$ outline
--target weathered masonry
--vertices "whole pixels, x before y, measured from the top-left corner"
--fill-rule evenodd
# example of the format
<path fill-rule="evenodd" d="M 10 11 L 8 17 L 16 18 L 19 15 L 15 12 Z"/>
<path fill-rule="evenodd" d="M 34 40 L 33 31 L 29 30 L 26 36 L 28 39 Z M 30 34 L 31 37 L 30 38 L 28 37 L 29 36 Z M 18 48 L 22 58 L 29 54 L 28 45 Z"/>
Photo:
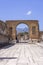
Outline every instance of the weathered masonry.
<path fill-rule="evenodd" d="M 10 40 L 16 40 L 17 33 L 16 29 L 17 25 L 22 24 L 20 23 L 26 24 L 29 28 L 29 33 L 28 31 L 29 35 L 29 39 L 33 39 L 34 41 L 34 39 L 39 40 L 43 40 L 43 31 L 40 31 L 39 28 L 39 24 L 38 20 L 8 20 L 4 22 L 0 20 L 0 42 L 1 44 L 1 40 L 5 42 L 3 43 L 5 43 Z"/>
<path fill-rule="evenodd" d="M 7 25 L 9 29 L 10 35 L 12 38 L 12 39 L 16 39 L 16 28 L 18 24 L 23 23 L 28 25 L 29 27 L 29 38 L 34 39 L 39 39 L 39 24 L 37 20 L 8 20 L 6 21 L 6 25 Z"/>

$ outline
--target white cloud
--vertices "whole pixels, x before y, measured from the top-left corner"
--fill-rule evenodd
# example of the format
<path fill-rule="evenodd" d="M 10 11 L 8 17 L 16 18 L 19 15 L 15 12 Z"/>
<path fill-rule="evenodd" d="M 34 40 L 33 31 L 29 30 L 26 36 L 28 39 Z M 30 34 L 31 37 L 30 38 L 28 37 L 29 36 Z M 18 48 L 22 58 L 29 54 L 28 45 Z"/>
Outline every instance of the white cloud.
<path fill-rule="evenodd" d="M 28 10 L 27 15 L 31 15 L 31 13 L 33 12 L 29 11 Z"/>

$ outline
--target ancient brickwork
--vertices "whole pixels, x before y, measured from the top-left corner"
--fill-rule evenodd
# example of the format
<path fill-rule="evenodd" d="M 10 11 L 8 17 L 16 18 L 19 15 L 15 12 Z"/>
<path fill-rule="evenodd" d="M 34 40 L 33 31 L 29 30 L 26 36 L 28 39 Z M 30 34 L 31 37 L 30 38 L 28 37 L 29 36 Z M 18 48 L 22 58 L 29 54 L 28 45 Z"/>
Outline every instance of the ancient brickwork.
<path fill-rule="evenodd" d="M 0 44 L 7 43 L 9 40 L 8 30 L 7 26 L 4 22 L 0 20 Z"/>
<path fill-rule="evenodd" d="M 17 25 L 23 23 L 28 25 L 29 27 L 29 38 L 34 39 L 39 39 L 39 25 L 37 20 L 7 20 L 6 23 L 8 27 L 10 30 L 8 30 L 13 32 L 10 32 L 11 37 L 14 39 L 16 39 L 16 29 Z M 34 32 L 34 33 L 33 34 L 33 32 Z"/>

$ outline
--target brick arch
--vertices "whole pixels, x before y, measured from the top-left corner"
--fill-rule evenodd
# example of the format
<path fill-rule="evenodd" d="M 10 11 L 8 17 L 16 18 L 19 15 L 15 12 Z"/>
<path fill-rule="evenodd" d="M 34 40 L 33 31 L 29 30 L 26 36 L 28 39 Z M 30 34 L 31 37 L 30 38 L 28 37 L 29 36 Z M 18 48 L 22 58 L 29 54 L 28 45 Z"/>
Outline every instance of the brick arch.
<path fill-rule="evenodd" d="M 28 26 L 30 25 L 28 23 L 19 21 L 16 25 L 17 28 L 17 25 L 22 24 L 22 23 L 27 25 Z"/>
<path fill-rule="evenodd" d="M 24 24 L 29 27 L 29 24 L 28 24 L 24 22 L 19 22 L 21 23 L 17 23 L 16 27 L 20 24 Z"/>
<path fill-rule="evenodd" d="M 6 25 L 7 23 L 8 27 L 12 27 L 12 34 L 11 34 L 14 40 L 16 37 L 16 29 L 17 25 L 21 24 L 22 23 L 26 24 L 27 25 L 28 25 L 30 30 L 29 31 L 29 38 L 36 39 L 40 38 L 39 37 L 39 26 L 37 25 L 39 25 L 37 20 L 8 20 L 7 22 L 6 20 Z M 36 32 L 36 34 L 32 34 L 32 27 L 35 26 Z"/>
<path fill-rule="evenodd" d="M 18 28 L 16 27 L 20 24 L 24 24 L 30 29 L 29 25 L 24 22 L 21 22 L 17 24 L 15 28 Z"/>
<path fill-rule="evenodd" d="M 29 39 L 29 35 L 30 31 L 29 33 L 30 28 L 29 25 L 24 22 L 21 22 L 17 24 L 16 27 L 16 37 L 18 40 L 25 39 L 23 40 L 28 39 Z M 28 28 L 28 34 L 23 34 L 23 36 L 20 35 L 22 35 L 20 31 L 17 35 L 18 30 L 17 32 L 17 29 L 19 25 L 21 25 L 23 24 L 23 25 L 27 27 L 25 28 Z M 25 24 L 26 25 L 24 25 L 24 24 Z M 22 27 L 22 28 L 23 28 L 24 27 Z M 25 30 L 25 32 L 26 32 L 26 31 Z M 26 39 L 26 37 L 27 37 L 27 38 Z M 20 27 L 21 27 L 21 26 L 20 26 Z"/>

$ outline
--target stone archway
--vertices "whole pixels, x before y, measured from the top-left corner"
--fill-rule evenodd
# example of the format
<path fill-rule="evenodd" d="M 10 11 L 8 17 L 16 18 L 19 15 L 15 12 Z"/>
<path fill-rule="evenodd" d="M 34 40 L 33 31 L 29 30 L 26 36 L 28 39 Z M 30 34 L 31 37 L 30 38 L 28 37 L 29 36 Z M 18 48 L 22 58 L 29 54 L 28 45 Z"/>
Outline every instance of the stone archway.
<path fill-rule="evenodd" d="M 8 27 L 8 28 L 12 27 L 12 34 L 11 34 L 13 39 L 16 39 L 16 26 L 21 23 L 23 23 L 29 26 L 29 38 L 34 39 L 39 39 L 39 25 L 37 20 L 9 20 L 7 21 L 6 22 L 6 23 Z M 10 31 L 10 30 L 9 29 L 9 31 Z"/>
<path fill-rule="evenodd" d="M 17 41 L 24 42 L 25 40 L 29 40 L 29 26 L 23 23 L 21 23 L 17 25 L 16 28 L 16 33 L 17 31 L 16 36 L 16 38 L 19 40 Z"/>

